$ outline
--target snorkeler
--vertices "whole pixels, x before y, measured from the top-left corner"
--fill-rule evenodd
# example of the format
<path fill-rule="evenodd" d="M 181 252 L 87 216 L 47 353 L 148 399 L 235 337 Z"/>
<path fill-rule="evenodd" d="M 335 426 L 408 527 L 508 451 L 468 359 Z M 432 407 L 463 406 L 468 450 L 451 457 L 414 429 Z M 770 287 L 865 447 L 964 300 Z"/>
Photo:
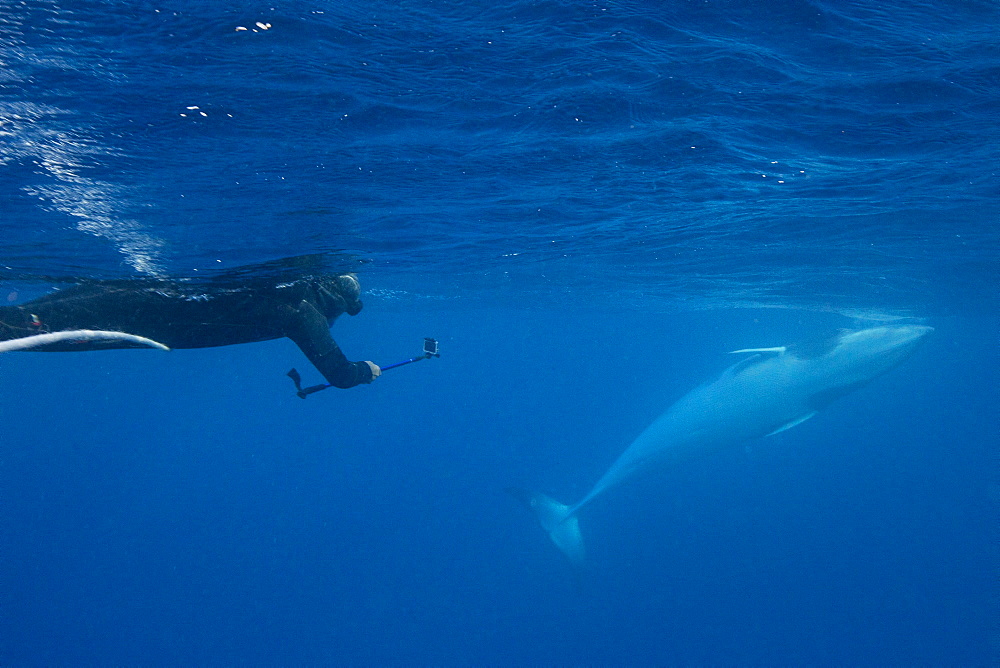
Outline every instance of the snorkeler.
<path fill-rule="evenodd" d="M 255 342 L 286 337 L 292 340 L 332 386 L 344 389 L 371 382 L 382 373 L 379 366 L 370 361 L 350 362 L 330 335 L 330 326 L 343 312 L 353 316 L 362 310 L 359 282 L 355 274 L 309 276 L 288 281 L 252 281 L 241 284 L 197 284 L 180 280 L 152 279 L 87 282 L 57 291 L 20 305 L 0 307 L 0 342 L 68 330 L 101 330 L 105 332 L 127 332 L 132 338 L 75 338 L 31 348 L 42 351 L 81 351 L 142 346 L 140 336 L 173 348 L 200 348 Z"/>

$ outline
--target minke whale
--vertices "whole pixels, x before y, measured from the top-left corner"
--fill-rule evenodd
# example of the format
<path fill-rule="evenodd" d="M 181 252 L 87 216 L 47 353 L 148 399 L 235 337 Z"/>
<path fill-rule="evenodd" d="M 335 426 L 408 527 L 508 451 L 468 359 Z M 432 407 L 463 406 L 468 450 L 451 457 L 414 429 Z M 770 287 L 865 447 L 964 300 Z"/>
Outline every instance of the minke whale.
<path fill-rule="evenodd" d="M 693 456 L 700 456 L 753 439 L 779 433 L 803 423 L 836 399 L 866 385 L 909 357 L 932 328 L 919 325 L 893 325 L 846 331 L 819 342 L 805 345 L 742 349 L 732 353 L 746 356 L 723 372 L 719 378 L 698 387 L 681 398 L 652 423 L 630 445 L 579 502 L 567 506 L 545 495 L 514 487 L 508 490 L 532 510 L 556 546 L 576 565 L 583 565 L 585 552 L 577 516 L 580 510 L 600 495 L 639 472 Z"/>

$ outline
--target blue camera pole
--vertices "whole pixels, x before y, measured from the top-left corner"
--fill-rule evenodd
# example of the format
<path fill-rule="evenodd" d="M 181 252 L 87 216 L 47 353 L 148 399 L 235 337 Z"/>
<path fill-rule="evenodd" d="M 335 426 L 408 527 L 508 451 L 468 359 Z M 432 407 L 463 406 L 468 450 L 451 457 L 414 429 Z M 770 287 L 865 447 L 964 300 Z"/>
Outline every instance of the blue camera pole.
<path fill-rule="evenodd" d="M 436 340 L 431 338 L 425 338 L 424 345 L 424 351 L 422 355 L 379 368 L 384 371 L 434 357 L 440 357 L 438 350 L 438 344 Z M 292 379 L 297 389 L 296 395 L 303 399 L 310 394 L 332 387 L 329 383 L 320 384 L 304 388 L 301 385 L 301 376 L 294 367 L 286 375 Z"/>

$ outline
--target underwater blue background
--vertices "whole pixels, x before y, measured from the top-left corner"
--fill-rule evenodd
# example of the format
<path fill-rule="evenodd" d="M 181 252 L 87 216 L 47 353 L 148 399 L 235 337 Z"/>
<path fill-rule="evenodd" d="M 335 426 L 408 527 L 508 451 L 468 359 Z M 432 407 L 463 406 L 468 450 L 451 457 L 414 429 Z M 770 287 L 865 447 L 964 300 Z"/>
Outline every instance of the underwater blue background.
<path fill-rule="evenodd" d="M 366 309 L 332 330 L 348 357 L 386 364 L 416 355 L 424 335 L 441 340 L 442 358 L 390 371 L 372 385 L 298 399 L 284 373 L 296 365 L 310 384 L 320 379 L 289 340 L 203 350 L 0 356 L 0 662 L 6 665 L 439 664 L 990 665 L 998 655 L 997 380 L 1000 367 L 998 188 L 1000 52 L 996 3 L 967 1 L 375 2 L 0 2 L 0 295 L 17 304 L 76 278 L 209 277 L 245 265 L 316 252 L 361 275 Z M 514 484 L 577 500 L 636 435 L 672 401 L 727 366 L 730 349 L 787 344 L 828 330 L 896 320 L 934 325 L 934 335 L 907 363 L 792 430 L 634 480 L 581 512 L 589 566 L 578 575 L 505 489 Z"/>

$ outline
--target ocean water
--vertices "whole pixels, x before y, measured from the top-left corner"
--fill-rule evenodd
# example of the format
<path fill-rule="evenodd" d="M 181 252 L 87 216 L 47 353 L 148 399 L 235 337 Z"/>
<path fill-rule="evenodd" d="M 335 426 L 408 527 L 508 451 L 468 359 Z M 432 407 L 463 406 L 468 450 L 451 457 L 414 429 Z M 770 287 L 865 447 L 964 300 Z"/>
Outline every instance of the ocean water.
<path fill-rule="evenodd" d="M 424 335 L 440 339 L 442 358 L 388 371 L 371 385 L 298 399 L 284 373 L 296 365 L 310 384 L 320 379 L 289 340 L 171 353 L 141 350 L 0 356 L 0 659 L 2 665 L 992 665 L 999 659 L 997 379 L 1000 368 L 1000 245 L 997 166 L 1000 153 L 1000 7 L 989 1 L 801 1 L 273 2 L 0 0 L 0 294 L 14 305 L 76 279 L 169 276 L 197 281 L 292 256 L 321 253 L 331 267 L 359 272 L 366 306 L 359 316 L 339 319 L 332 332 L 349 357 L 387 364 L 416 355 Z M 568 502 L 579 498 L 642 429 L 680 395 L 728 366 L 730 349 L 788 344 L 826 330 L 890 321 L 930 323 L 936 332 L 905 364 L 793 430 L 638 478 L 581 511 L 588 568 L 576 572 L 504 488 L 527 486 Z"/>

